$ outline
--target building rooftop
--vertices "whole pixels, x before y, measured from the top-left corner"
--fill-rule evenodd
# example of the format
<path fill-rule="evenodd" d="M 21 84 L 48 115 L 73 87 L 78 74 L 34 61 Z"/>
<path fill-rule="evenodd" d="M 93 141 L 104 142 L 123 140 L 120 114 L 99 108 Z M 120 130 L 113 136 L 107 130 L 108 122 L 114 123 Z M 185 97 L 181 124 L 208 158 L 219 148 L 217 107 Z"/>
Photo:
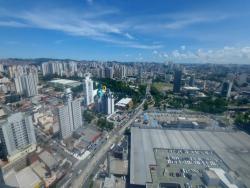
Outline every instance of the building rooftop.
<path fill-rule="evenodd" d="M 224 170 L 217 168 L 211 168 L 210 170 L 216 174 L 220 179 L 223 183 L 223 184 L 227 186 L 224 187 L 233 188 L 237 188 L 239 187 L 229 181 L 227 177 L 226 178 L 226 174 Z"/>
<path fill-rule="evenodd" d="M 70 88 L 75 87 L 80 85 L 82 84 L 78 81 L 65 79 L 55 79 L 48 82 L 55 85 L 67 86 L 65 87 L 72 87 Z"/>
<path fill-rule="evenodd" d="M 49 152 L 45 150 L 44 152 L 43 150 L 43 152 L 39 154 L 39 158 L 41 159 L 43 163 L 47 165 L 50 169 L 52 169 L 58 164 L 56 160 Z"/>
<path fill-rule="evenodd" d="M 71 80 L 65 79 L 56 79 L 49 82 L 53 83 L 66 84 L 78 83 L 78 81 Z"/>
<path fill-rule="evenodd" d="M 122 98 L 121 100 L 116 103 L 116 105 L 121 106 L 125 106 L 129 104 L 132 100 L 132 98 Z"/>
<path fill-rule="evenodd" d="M 30 188 L 37 187 L 41 182 L 40 178 L 34 173 L 30 167 L 27 167 L 18 172 L 16 172 L 13 170 L 12 170 L 5 175 L 4 178 L 6 184 L 15 187 L 26 188 Z"/>
<path fill-rule="evenodd" d="M 113 157 L 110 157 L 110 172 L 111 174 L 120 175 L 127 175 L 128 173 L 128 160 L 123 160 L 117 159 Z"/>
<path fill-rule="evenodd" d="M 245 133 L 241 131 L 233 132 L 214 131 L 200 130 L 177 130 L 155 129 L 132 127 L 131 130 L 131 152 L 130 156 L 131 160 L 130 165 L 130 183 L 138 185 L 144 185 L 148 182 L 152 182 L 152 178 L 149 167 L 152 165 L 156 165 L 156 160 L 154 154 L 154 148 L 171 149 L 203 150 L 211 150 L 215 152 L 224 162 L 230 169 L 237 172 L 242 179 L 242 180 L 246 185 L 250 185 L 250 171 L 249 167 L 250 161 L 250 136 Z"/>
<path fill-rule="evenodd" d="M 185 90 L 194 91 L 196 91 L 201 90 L 197 87 L 191 86 L 186 86 L 182 88 Z"/>

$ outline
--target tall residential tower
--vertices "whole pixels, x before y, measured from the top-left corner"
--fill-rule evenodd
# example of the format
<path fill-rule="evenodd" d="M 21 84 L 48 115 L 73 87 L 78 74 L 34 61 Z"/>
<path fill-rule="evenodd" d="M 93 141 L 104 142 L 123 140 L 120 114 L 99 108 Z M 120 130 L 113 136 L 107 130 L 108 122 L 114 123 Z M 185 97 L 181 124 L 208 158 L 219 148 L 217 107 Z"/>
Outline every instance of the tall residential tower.
<path fill-rule="evenodd" d="M 31 116 L 27 114 L 21 112 L 17 112 L 19 113 L 12 114 L 8 117 L 5 119 L 0 120 L 0 135 L 1 147 L 3 151 L 4 155 L 9 156 L 13 155 L 26 148 L 33 144 L 36 144 L 36 141 L 34 129 Z"/>
<path fill-rule="evenodd" d="M 87 74 L 83 82 L 83 91 L 84 95 L 85 103 L 87 106 L 94 103 L 93 85 L 93 81 L 91 79 L 89 74 Z"/>
<path fill-rule="evenodd" d="M 34 96 L 38 94 L 38 90 L 37 86 L 38 82 L 38 78 L 37 73 L 31 73 L 27 74 L 24 74 L 20 76 L 18 76 L 14 79 L 15 83 L 16 91 L 18 94 L 25 95 L 26 97 L 30 97 Z"/>
<path fill-rule="evenodd" d="M 68 88 L 65 93 L 66 99 L 65 104 L 61 106 L 58 107 L 58 112 L 60 131 L 60 135 L 62 139 L 64 139 L 70 137 L 74 131 L 78 128 L 83 125 L 82 116 L 81 105 L 81 101 L 82 100 L 78 99 L 73 100 L 71 90 Z"/>
<path fill-rule="evenodd" d="M 181 89 L 181 84 L 182 74 L 182 70 L 178 69 L 176 71 L 175 69 L 173 84 L 173 92 L 175 93 L 179 93 Z"/>

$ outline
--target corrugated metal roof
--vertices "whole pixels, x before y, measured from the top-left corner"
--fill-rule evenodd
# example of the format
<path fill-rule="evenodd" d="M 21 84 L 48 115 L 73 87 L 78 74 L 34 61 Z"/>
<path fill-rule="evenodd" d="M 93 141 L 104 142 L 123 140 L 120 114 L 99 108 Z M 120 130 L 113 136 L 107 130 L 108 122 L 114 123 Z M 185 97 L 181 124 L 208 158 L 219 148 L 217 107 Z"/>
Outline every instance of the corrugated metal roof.
<path fill-rule="evenodd" d="M 230 168 L 238 173 L 246 184 L 250 184 L 250 181 L 246 174 L 250 174 L 250 170 L 246 164 L 250 164 L 250 136 L 245 133 L 240 131 L 234 132 L 219 132 L 204 130 L 174 130 L 142 128 L 136 127 L 131 127 L 131 152 L 130 156 L 131 160 L 130 165 L 130 183 L 138 185 L 145 185 L 146 182 L 152 182 L 149 165 L 156 165 L 153 148 L 178 149 L 205 150 L 214 150 L 224 161 Z M 244 151 L 241 155 L 239 155 L 239 151 Z"/>

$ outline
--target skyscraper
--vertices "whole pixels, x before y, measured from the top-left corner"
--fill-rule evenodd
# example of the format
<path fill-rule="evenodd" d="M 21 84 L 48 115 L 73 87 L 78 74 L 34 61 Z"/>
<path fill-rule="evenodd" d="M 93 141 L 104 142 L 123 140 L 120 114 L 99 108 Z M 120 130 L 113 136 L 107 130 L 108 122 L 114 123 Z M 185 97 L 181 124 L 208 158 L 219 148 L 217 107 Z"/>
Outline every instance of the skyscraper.
<path fill-rule="evenodd" d="M 107 114 L 107 115 L 111 114 L 115 112 L 114 103 L 114 95 L 108 90 L 104 93 L 101 92 L 95 96 L 95 108 L 97 112 Z"/>
<path fill-rule="evenodd" d="M 38 94 L 38 90 L 37 86 L 38 82 L 37 73 L 28 73 L 30 74 L 25 74 L 17 77 L 14 79 L 15 83 L 16 91 L 18 94 L 25 95 L 27 97 L 29 97 L 34 96 Z"/>
<path fill-rule="evenodd" d="M 52 65 L 48 62 L 44 62 L 46 63 L 42 63 L 41 67 L 43 76 L 49 75 L 52 74 Z"/>
<path fill-rule="evenodd" d="M 106 67 L 105 70 L 105 78 L 109 78 L 112 79 L 114 75 L 114 72 L 113 67 Z"/>
<path fill-rule="evenodd" d="M 112 93 L 110 92 L 106 93 L 103 97 L 104 97 L 103 102 L 104 109 L 104 113 L 108 115 L 111 114 L 113 114 L 115 112 L 114 105 L 114 97 Z"/>
<path fill-rule="evenodd" d="M 73 61 L 72 61 L 68 63 L 68 68 L 69 66 L 68 70 L 69 68 L 68 72 L 70 76 L 74 76 L 75 74 L 76 72 L 77 74 L 77 63 Z"/>
<path fill-rule="evenodd" d="M 115 109 L 114 108 L 114 98 L 113 94 L 109 91 L 105 93 L 102 97 L 102 104 L 101 102 L 102 107 L 101 109 L 103 111 L 101 112 L 108 115 L 114 113 Z"/>
<path fill-rule="evenodd" d="M 83 123 L 82 120 L 81 101 L 82 100 L 78 99 L 72 100 L 72 93 L 70 89 L 68 88 L 65 93 L 66 98 L 65 105 L 59 106 L 58 108 L 58 112 L 60 131 L 60 135 L 62 139 L 64 139 L 69 137 L 72 135 L 73 131 L 80 127 Z"/>
<path fill-rule="evenodd" d="M 31 116 L 21 112 L 17 112 L 19 113 L 12 114 L 8 117 L 7 118 L 0 121 L 0 138 L 3 151 L 5 154 L 10 156 L 19 152 L 28 147 L 28 146 L 32 144 L 36 144 L 36 141 L 34 129 L 32 121 Z"/>
<path fill-rule="evenodd" d="M 181 88 L 181 84 L 182 74 L 182 70 L 178 69 L 176 69 L 174 74 L 174 78 L 173 85 L 174 83 L 173 88 L 173 92 L 175 93 L 179 93 Z"/>
<path fill-rule="evenodd" d="M 42 66 L 42 70 L 43 76 L 50 75 L 54 74 L 62 76 L 65 75 L 65 69 L 62 63 L 60 62 L 54 61 L 56 62 L 48 62 L 42 63 L 41 68 Z"/>
<path fill-rule="evenodd" d="M 126 77 L 127 73 L 127 69 L 125 65 L 122 65 L 121 68 L 121 77 L 124 78 Z"/>
<path fill-rule="evenodd" d="M 222 85 L 221 94 L 221 96 L 227 98 L 228 99 L 230 97 L 231 93 L 231 91 L 233 83 L 232 82 L 228 80 L 229 81 L 225 81 Z"/>
<path fill-rule="evenodd" d="M 194 86 L 195 84 L 195 75 L 191 75 L 189 81 L 189 86 Z"/>
<path fill-rule="evenodd" d="M 64 139 L 68 137 L 71 136 L 73 127 L 70 120 L 70 116 L 69 109 L 68 105 L 63 105 L 59 107 L 58 108 L 58 114 L 59 122 L 60 132 L 60 136 L 63 140 Z"/>
<path fill-rule="evenodd" d="M 87 106 L 93 103 L 94 103 L 93 87 L 93 81 L 91 79 L 89 74 L 87 74 L 83 82 L 83 91 L 84 95 L 85 103 Z"/>

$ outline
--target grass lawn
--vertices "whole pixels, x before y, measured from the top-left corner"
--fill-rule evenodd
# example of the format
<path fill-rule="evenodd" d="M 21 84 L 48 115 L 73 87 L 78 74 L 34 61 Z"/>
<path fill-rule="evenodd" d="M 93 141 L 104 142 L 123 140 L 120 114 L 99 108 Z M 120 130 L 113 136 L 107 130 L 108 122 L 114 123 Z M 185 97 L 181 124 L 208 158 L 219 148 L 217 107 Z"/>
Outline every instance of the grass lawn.
<path fill-rule="evenodd" d="M 172 84 L 163 82 L 154 82 L 153 84 L 153 88 L 154 86 L 158 91 L 162 92 L 172 90 L 173 86 Z"/>

